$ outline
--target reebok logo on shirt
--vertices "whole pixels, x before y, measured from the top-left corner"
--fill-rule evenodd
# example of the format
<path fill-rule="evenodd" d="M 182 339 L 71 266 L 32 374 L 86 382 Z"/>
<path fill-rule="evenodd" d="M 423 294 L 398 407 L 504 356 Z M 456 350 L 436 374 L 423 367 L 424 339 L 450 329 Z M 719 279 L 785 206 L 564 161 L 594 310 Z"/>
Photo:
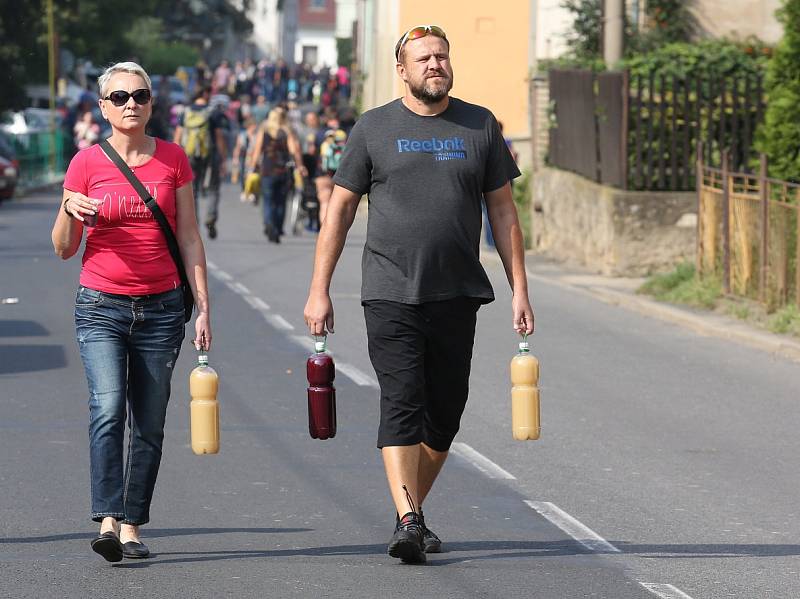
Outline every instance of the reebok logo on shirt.
<path fill-rule="evenodd" d="M 416 139 L 396 139 L 398 153 L 410 152 L 421 153 L 431 153 L 436 161 L 451 160 L 466 160 L 466 155 L 464 139 L 459 137 L 455 137 L 443 139 L 433 138 L 420 140 Z"/>

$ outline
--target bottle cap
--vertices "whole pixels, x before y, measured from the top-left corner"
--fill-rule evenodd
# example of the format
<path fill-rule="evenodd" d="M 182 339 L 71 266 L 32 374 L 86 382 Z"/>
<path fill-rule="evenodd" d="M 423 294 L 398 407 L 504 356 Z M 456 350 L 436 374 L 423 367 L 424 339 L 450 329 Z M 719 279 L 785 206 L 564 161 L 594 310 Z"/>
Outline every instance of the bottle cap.
<path fill-rule="evenodd" d="M 318 353 L 324 352 L 326 348 L 326 342 L 324 341 L 316 341 L 315 344 L 315 351 Z"/>
<path fill-rule="evenodd" d="M 530 349 L 528 341 L 524 341 L 519 343 L 519 350 L 522 352 L 528 352 Z"/>
<path fill-rule="evenodd" d="M 198 363 L 201 365 L 208 365 L 209 361 L 208 356 L 207 354 L 199 354 L 198 357 Z"/>

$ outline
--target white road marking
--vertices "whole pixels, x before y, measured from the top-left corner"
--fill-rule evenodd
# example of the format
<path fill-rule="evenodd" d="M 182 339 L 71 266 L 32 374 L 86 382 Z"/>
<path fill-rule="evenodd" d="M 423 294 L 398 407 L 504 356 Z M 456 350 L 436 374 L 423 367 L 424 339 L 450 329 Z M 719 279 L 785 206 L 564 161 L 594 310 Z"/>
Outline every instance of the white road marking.
<path fill-rule="evenodd" d="M 673 585 L 667 584 L 651 583 L 639 582 L 646 589 L 662 599 L 691 599 L 693 598 Z"/>
<path fill-rule="evenodd" d="M 222 270 L 216 270 L 213 274 L 215 277 L 223 281 L 229 281 L 234 280 L 232 276 L 226 272 Z"/>
<path fill-rule="evenodd" d="M 517 480 L 514 476 L 465 443 L 457 442 L 453 442 L 451 448 L 451 452 L 467 461 L 488 477 L 494 479 Z"/>
<path fill-rule="evenodd" d="M 375 379 L 364 373 L 354 366 L 346 363 L 337 362 L 335 366 L 337 372 L 340 372 L 349 378 L 359 386 L 364 386 L 376 388 L 380 387 Z"/>
<path fill-rule="evenodd" d="M 218 266 L 214 263 L 210 261 L 207 260 L 206 264 L 208 269 L 211 270 L 218 270 Z"/>
<path fill-rule="evenodd" d="M 231 287 L 234 291 L 242 295 L 250 295 L 251 293 L 249 289 L 245 286 L 238 282 L 236 282 L 231 285 Z"/>
<path fill-rule="evenodd" d="M 579 521 L 552 503 L 525 500 L 526 504 L 588 549 L 594 552 L 607 553 L 619 553 L 620 550 Z"/>
<path fill-rule="evenodd" d="M 281 316 L 277 314 L 267 313 L 263 313 L 264 318 L 273 326 L 278 329 L 283 330 L 294 330 L 294 327 L 286 319 Z"/>
<path fill-rule="evenodd" d="M 243 299 L 253 308 L 259 311 L 259 307 L 255 301 L 259 299 L 257 297 L 250 295 L 243 295 Z"/>
<path fill-rule="evenodd" d="M 314 351 L 315 347 L 313 339 L 305 336 L 299 335 L 292 335 L 288 337 L 305 350 Z"/>
<path fill-rule="evenodd" d="M 252 298 L 252 302 L 253 307 L 261 311 L 270 311 L 270 306 L 264 302 L 261 298 L 253 296 Z"/>

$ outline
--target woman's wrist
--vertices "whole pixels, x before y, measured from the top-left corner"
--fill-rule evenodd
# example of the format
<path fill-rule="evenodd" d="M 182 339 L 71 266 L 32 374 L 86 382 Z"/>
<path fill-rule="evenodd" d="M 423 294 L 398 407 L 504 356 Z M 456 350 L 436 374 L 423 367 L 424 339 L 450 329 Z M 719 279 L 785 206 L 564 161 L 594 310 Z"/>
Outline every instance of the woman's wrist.
<path fill-rule="evenodd" d="M 67 207 L 67 204 L 70 198 L 68 197 L 63 201 L 62 206 L 62 207 L 64 211 L 70 218 L 74 218 L 74 214 L 70 212 Z"/>

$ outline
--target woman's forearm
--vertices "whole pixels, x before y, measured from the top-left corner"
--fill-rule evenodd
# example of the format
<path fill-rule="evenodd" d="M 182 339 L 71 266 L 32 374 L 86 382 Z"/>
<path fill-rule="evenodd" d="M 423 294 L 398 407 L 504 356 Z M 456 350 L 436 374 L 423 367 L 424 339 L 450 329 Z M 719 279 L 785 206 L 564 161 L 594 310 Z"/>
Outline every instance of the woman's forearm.
<path fill-rule="evenodd" d="M 51 237 L 55 253 L 64 260 L 68 259 L 76 254 L 80 246 L 82 235 L 82 224 L 78 220 L 67 215 L 63 208 L 63 198 L 62 203 L 59 208 L 57 216 L 51 233 Z"/>
<path fill-rule="evenodd" d="M 208 295 L 208 291 L 206 261 L 203 245 L 199 235 L 185 243 L 180 244 L 180 249 L 186 270 L 187 279 L 193 293 L 197 309 L 199 313 L 209 314 L 210 310 L 210 303 Z"/>

